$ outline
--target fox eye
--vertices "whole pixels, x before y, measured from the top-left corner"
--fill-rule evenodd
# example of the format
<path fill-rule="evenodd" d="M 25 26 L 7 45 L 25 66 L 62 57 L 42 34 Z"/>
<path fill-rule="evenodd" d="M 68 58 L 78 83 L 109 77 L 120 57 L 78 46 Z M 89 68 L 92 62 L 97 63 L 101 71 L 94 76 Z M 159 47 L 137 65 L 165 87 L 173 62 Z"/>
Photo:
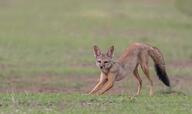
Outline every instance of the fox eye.
<path fill-rule="evenodd" d="M 96 62 L 101 63 L 101 61 L 99 60 Z"/>
<path fill-rule="evenodd" d="M 104 63 L 108 63 L 108 61 L 104 61 Z"/>

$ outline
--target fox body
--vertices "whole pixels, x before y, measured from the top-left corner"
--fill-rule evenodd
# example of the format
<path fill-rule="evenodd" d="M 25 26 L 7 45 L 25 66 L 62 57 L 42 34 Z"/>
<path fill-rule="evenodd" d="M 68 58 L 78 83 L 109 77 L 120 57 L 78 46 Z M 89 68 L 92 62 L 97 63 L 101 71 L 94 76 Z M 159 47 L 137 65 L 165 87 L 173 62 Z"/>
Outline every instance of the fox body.
<path fill-rule="evenodd" d="M 100 95 L 104 93 L 113 87 L 115 81 L 118 81 L 131 74 L 136 78 L 138 83 L 138 87 L 136 95 L 139 95 L 142 85 L 142 81 L 138 73 L 138 66 L 140 66 L 150 83 L 150 90 L 149 94 L 153 96 L 153 82 L 150 77 L 149 70 L 148 62 L 150 56 L 154 62 L 155 69 L 158 77 L 166 86 L 170 86 L 170 82 L 166 72 L 164 59 L 162 54 L 159 49 L 146 44 L 140 43 L 135 43 L 131 45 L 130 45 L 119 58 L 115 61 L 113 60 L 114 46 L 111 46 L 107 52 L 108 53 L 102 53 L 100 49 L 95 45 L 93 48 L 95 57 L 96 57 L 96 64 L 99 68 L 101 71 L 100 79 L 99 80 L 95 87 L 88 93 L 91 94 L 95 94 Z"/>

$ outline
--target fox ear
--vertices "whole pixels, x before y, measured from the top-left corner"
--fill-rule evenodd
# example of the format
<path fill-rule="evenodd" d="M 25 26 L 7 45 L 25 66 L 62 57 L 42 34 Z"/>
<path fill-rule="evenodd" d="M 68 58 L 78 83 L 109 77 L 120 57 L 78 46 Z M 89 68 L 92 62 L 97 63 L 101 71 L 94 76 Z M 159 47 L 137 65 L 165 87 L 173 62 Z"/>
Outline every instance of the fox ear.
<path fill-rule="evenodd" d="M 101 52 L 99 48 L 95 45 L 93 46 L 94 52 L 94 56 L 96 57 L 102 54 L 101 53 Z"/>
<path fill-rule="evenodd" d="M 114 46 L 112 45 L 109 49 L 107 53 L 107 56 L 112 58 L 113 56 L 114 50 Z"/>

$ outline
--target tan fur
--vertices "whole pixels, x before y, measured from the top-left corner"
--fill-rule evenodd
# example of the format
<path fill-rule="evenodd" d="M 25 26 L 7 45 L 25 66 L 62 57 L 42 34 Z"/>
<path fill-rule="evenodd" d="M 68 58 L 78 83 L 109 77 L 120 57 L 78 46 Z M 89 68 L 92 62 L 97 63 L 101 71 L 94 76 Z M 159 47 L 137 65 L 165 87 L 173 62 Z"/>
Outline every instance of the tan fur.
<path fill-rule="evenodd" d="M 105 54 L 102 54 L 98 47 L 96 46 L 94 46 L 94 50 L 96 55 L 96 59 L 99 60 L 97 64 L 99 64 L 101 68 L 101 72 L 100 79 L 96 86 L 88 93 L 91 94 L 95 94 L 100 95 L 104 93 L 113 87 L 115 81 L 118 81 L 122 79 L 128 75 L 133 74 L 133 76 L 137 79 L 138 85 L 137 91 L 136 95 L 139 95 L 142 87 L 142 81 L 139 75 L 138 71 L 138 67 L 140 64 L 141 68 L 149 81 L 150 85 L 150 90 L 149 94 L 152 95 L 153 95 L 153 82 L 150 77 L 149 70 L 148 61 L 149 57 L 153 57 L 152 58 L 156 64 L 162 64 L 162 66 L 165 64 L 163 59 L 162 55 L 158 49 L 149 45 L 140 43 L 134 43 L 126 49 L 124 53 L 121 55 L 117 61 L 113 61 L 111 60 L 112 58 L 114 47 L 112 46 L 107 53 L 110 56 L 105 56 Z M 105 58 L 105 62 L 107 59 L 109 63 L 107 68 L 102 68 L 104 63 L 102 63 Z M 110 65 L 111 63 L 111 67 Z"/>

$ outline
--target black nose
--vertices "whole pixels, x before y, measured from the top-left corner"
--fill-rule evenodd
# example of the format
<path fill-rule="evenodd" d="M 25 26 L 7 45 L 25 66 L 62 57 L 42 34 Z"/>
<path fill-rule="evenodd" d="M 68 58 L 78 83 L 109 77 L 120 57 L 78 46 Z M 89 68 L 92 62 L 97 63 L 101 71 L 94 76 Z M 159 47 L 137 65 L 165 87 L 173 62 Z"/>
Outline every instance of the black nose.
<path fill-rule="evenodd" d="M 100 69 L 103 69 L 103 66 L 100 66 Z"/>

